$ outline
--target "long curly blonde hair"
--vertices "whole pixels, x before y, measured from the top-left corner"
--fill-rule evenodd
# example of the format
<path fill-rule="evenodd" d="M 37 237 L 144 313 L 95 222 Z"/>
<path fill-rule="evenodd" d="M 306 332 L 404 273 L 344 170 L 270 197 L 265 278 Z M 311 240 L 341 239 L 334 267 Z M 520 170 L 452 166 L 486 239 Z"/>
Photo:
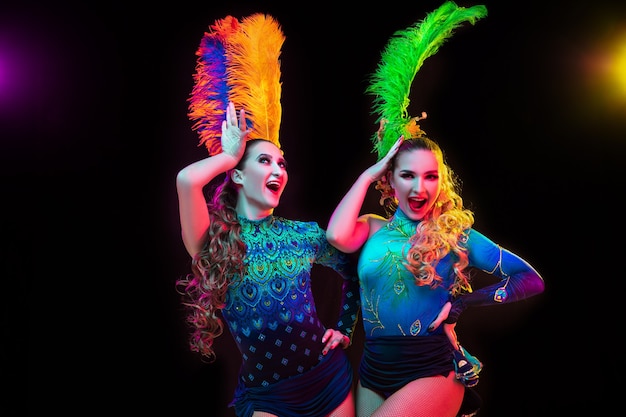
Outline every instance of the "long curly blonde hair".
<path fill-rule="evenodd" d="M 403 153 L 419 149 L 428 150 L 434 153 L 440 168 L 439 176 L 442 189 L 432 210 L 418 225 L 415 233 L 409 240 L 410 246 L 406 259 L 406 268 L 414 274 L 416 284 L 421 286 L 428 285 L 435 288 L 442 283 L 442 277 L 438 276 L 435 268 L 440 260 L 451 252 L 457 257 L 453 265 L 455 276 L 454 282 L 449 289 L 454 296 L 464 291 L 471 292 L 470 278 L 466 270 L 468 263 L 468 256 L 463 244 L 467 238 L 467 233 L 474 223 L 474 213 L 463 206 L 463 200 L 460 195 L 461 183 L 456 175 L 446 162 L 441 148 L 435 141 L 425 136 L 421 135 L 403 141 L 394 157 L 390 162 L 388 176 L 393 173 L 398 156 Z M 389 217 L 397 210 L 398 203 L 388 177 L 386 176 L 377 182 L 376 188 L 382 193 L 380 202 Z"/>

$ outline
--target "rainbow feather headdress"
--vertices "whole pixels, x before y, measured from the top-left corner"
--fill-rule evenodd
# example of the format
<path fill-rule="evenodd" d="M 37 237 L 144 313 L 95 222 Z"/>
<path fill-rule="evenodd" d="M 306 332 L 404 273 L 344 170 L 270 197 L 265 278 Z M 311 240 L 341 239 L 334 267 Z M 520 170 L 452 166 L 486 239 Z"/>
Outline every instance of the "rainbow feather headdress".
<path fill-rule="evenodd" d="M 374 96 L 372 114 L 379 114 L 377 122 L 384 121 L 384 129 L 373 136 L 372 140 L 374 147 L 373 152 L 377 152 L 380 161 L 402 134 L 406 138 L 420 136 L 425 134 L 418 124 L 419 117 L 411 117 L 408 112 L 410 88 L 416 74 L 426 59 L 436 53 L 441 45 L 450 37 L 455 29 L 465 22 L 475 23 L 477 19 L 487 16 L 487 9 L 483 4 L 466 8 L 457 6 L 454 2 L 448 1 L 432 12 L 428 13 L 424 19 L 403 30 L 396 31 L 387 44 L 381 55 L 381 60 L 375 72 L 371 76 L 366 92 Z"/>
<path fill-rule="evenodd" d="M 271 141 L 280 148 L 279 134 L 282 112 L 281 101 L 281 74 L 279 57 L 285 37 L 278 22 L 272 16 L 257 13 L 239 20 L 230 16 L 215 21 L 204 35 L 197 51 L 196 73 L 194 75 L 194 84 L 189 101 L 188 117 L 194 122 L 192 129 L 197 131 L 200 137 L 199 146 L 204 145 L 211 156 L 221 152 L 221 127 L 229 101 L 233 102 L 237 110 L 245 109 L 248 127 L 251 131 L 247 138 L 263 138 Z"/>

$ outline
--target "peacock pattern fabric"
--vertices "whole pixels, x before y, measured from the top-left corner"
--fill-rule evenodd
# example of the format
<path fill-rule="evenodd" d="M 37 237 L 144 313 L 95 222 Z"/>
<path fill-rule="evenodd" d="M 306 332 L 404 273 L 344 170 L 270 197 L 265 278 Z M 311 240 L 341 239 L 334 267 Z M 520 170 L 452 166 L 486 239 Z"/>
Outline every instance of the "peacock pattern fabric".
<path fill-rule="evenodd" d="M 322 337 L 326 329 L 318 316 L 311 288 L 311 270 L 314 263 L 333 269 L 343 277 L 341 312 L 336 328 L 351 338 L 356 325 L 360 306 L 357 275 L 354 263 L 349 262 L 348 257 L 330 245 L 326 239 L 324 230 L 315 222 L 294 221 L 271 215 L 261 220 L 250 220 L 239 216 L 242 227 L 241 235 L 247 248 L 245 259 L 246 275 L 242 277 L 234 277 L 226 296 L 226 304 L 222 311 L 231 333 L 243 357 L 240 377 L 246 386 L 267 386 L 279 380 L 301 374 L 317 366 L 324 358 L 321 352 Z"/>

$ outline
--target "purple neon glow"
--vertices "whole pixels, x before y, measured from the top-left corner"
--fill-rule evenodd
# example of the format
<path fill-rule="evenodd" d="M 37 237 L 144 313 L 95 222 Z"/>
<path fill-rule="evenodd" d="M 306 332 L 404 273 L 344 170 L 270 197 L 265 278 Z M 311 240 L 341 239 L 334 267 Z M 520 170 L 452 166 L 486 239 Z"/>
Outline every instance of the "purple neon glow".
<path fill-rule="evenodd" d="M 0 130 L 0 138 L 10 136 L 16 142 L 27 133 L 36 133 L 52 127 L 60 120 L 68 95 L 71 91 L 68 87 L 68 72 L 63 70 L 66 65 L 69 50 L 68 43 L 61 40 L 43 25 L 40 20 L 22 16 L 13 18 L 8 21 L 0 21 L 0 128 L 16 134 L 4 136 Z"/>
<path fill-rule="evenodd" d="M 96 163 L 98 157 L 70 158 L 78 152 L 87 150 L 87 145 L 95 145 L 102 151 L 115 142 L 120 124 L 115 110 L 124 106 L 119 92 L 122 85 L 119 74 L 128 72 L 124 60 L 110 59 L 118 56 L 118 40 L 111 35 L 111 28 L 93 11 L 82 11 L 83 19 L 76 20 L 73 13 L 56 10 L 55 18 L 51 18 L 48 9 L 35 9 L 0 13 L 0 144 L 3 150 L 0 154 L 0 164 L 12 164 L 12 174 L 42 169 L 49 165 L 62 166 L 71 158 L 71 165 L 77 169 L 83 165 Z M 11 162 L 22 159 L 29 162 L 17 164 Z"/>

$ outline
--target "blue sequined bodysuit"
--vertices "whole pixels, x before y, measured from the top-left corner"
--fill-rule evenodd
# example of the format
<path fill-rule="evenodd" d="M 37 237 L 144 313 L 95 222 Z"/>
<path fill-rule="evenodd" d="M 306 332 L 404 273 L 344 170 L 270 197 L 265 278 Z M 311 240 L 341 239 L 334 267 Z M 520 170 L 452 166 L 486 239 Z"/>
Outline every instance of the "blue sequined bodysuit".
<path fill-rule="evenodd" d="M 235 277 L 227 292 L 225 306 L 222 311 L 225 320 L 242 356 L 242 363 L 239 376 L 239 386 L 233 403 L 249 401 L 248 409 L 272 411 L 272 398 L 266 389 L 271 389 L 277 382 L 300 376 L 304 378 L 313 369 L 330 357 L 341 357 L 340 363 L 345 367 L 347 363 L 347 357 L 341 347 L 325 357 L 321 352 L 324 346 L 321 339 L 326 329 L 318 317 L 311 286 L 311 270 L 314 263 L 334 269 L 343 279 L 342 306 L 336 328 L 351 338 L 358 318 L 359 308 L 358 280 L 354 264 L 350 262 L 347 256 L 337 250 L 327 242 L 324 230 L 315 222 L 294 221 L 274 216 L 269 216 L 256 222 L 239 217 L 242 228 L 241 235 L 247 249 L 244 261 L 247 271 L 245 277 Z M 326 402 L 342 401 L 332 387 L 327 386 L 328 393 L 337 398 Z M 279 405 L 282 415 L 290 415 Z M 299 384 L 307 384 L 307 379 L 300 379 Z M 305 391 L 305 385 L 299 385 L 298 390 Z M 304 403 L 307 395 L 300 394 Z"/>
<path fill-rule="evenodd" d="M 419 221 L 412 221 L 398 208 L 389 222 L 369 238 L 363 247 L 358 263 L 361 297 L 361 308 L 366 341 L 359 372 L 363 385 L 389 395 L 410 381 L 423 376 L 445 374 L 452 369 L 452 348 L 443 333 L 443 325 L 431 332 L 427 328 L 435 319 L 447 301 L 452 301 L 449 291 L 454 278 L 453 266 L 456 256 L 450 253 L 440 260 L 436 267 L 437 274 L 444 280 L 436 289 L 429 286 L 416 286 L 413 274 L 404 267 L 410 238 L 415 232 Z M 468 250 L 469 268 L 476 268 L 489 273 L 500 280 L 495 283 L 462 295 L 453 302 L 453 308 L 460 310 L 470 306 L 483 306 L 507 303 L 526 298 L 543 291 L 543 280 L 524 260 L 499 246 L 474 229 L 468 229 L 464 245 Z"/>
<path fill-rule="evenodd" d="M 428 286 L 416 286 L 413 274 L 404 266 L 409 245 L 408 240 L 415 232 L 418 221 L 410 220 L 399 208 L 388 223 L 378 231 L 366 242 L 360 255 L 358 268 L 360 280 L 363 321 L 366 337 L 389 336 L 423 336 L 428 334 L 427 327 L 437 316 L 446 302 L 450 300 L 449 288 L 454 278 L 451 274 L 452 256 L 450 254 L 440 261 L 436 269 L 438 274 L 443 278 L 443 284 L 434 289 Z M 441 327 L 435 331 L 441 333 Z"/>

